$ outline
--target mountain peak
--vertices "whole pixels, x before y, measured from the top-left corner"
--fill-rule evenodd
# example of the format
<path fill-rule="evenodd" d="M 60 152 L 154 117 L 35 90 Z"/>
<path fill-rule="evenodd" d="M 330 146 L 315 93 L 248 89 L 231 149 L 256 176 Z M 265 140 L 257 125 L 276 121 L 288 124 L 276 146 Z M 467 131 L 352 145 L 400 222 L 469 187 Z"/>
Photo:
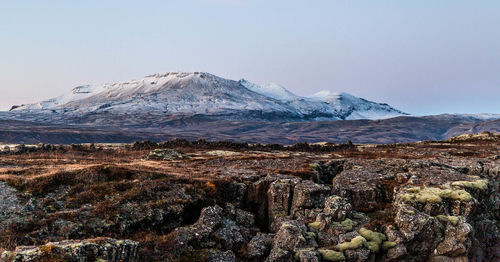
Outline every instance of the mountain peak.
<path fill-rule="evenodd" d="M 213 78 L 221 78 L 207 72 L 179 72 L 171 71 L 173 72 L 160 73 L 149 75 L 148 75 L 144 78 L 162 78 L 171 77 L 184 78 L 188 77 Z"/>
<path fill-rule="evenodd" d="M 242 85 L 250 90 L 255 92 L 272 98 L 275 99 L 283 101 L 289 101 L 294 100 L 299 98 L 299 97 L 280 85 L 273 83 L 269 83 L 262 85 L 258 85 L 250 82 L 244 79 L 243 79 L 239 81 Z"/>

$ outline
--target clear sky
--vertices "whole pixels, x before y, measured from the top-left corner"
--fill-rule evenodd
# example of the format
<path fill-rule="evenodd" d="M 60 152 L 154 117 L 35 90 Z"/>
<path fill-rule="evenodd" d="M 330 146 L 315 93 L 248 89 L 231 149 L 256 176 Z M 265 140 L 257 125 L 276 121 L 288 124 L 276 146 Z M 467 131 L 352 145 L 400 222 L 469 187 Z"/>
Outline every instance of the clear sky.
<path fill-rule="evenodd" d="M 348 93 L 379 102 L 386 102 L 406 112 L 417 114 L 500 112 L 500 0 L 395 0 L 391 1 L 281 0 L 61 0 L 27 1 L 0 1 L 0 109 L 6 110 L 13 104 L 34 102 L 57 96 L 78 85 L 105 83 L 139 78 L 149 74 L 171 71 L 206 71 L 220 76 L 237 80 L 243 78 L 258 83 L 275 82 L 300 95 L 308 95 L 324 89 Z"/>

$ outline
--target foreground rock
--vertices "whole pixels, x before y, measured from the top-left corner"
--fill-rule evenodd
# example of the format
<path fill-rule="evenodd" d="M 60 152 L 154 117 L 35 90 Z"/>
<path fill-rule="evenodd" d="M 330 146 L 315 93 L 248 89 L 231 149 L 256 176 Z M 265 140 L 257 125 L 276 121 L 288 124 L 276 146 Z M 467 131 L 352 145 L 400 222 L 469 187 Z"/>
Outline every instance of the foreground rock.
<path fill-rule="evenodd" d="M 2 261 L 26 262 L 47 261 L 89 262 L 94 261 L 123 262 L 133 262 L 137 261 L 138 243 L 134 241 L 126 240 L 120 240 L 101 238 L 103 239 L 92 239 L 79 241 L 77 240 L 57 242 L 49 243 L 42 246 L 23 246 L 17 247 L 15 251 L 11 252 L 4 252 L 1 256 Z"/>

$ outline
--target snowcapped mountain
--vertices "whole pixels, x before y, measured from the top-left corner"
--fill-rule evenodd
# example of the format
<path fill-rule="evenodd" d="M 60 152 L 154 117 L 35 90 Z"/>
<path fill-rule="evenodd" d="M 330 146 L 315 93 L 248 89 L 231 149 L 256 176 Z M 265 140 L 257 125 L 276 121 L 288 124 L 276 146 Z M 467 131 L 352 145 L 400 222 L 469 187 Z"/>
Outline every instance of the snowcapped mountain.
<path fill-rule="evenodd" d="M 169 116 L 176 115 L 203 115 L 238 120 L 248 120 L 283 121 L 365 119 L 379 119 L 404 115 L 406 114 L 385 104 L 380 104 L 373 102 L 344 93 L 338 94 L 325 91 L 320 92 L 310 97 L 301 97 L 276 84 L 257 85 L 245 80 L 236 81 L 221 78 L 211 74 L 195 72 L 196 73 L 171 73 L 150 75 L 142 79 L 118 83 L 99 85 L 89 85 L 77 87 L 69 92 L 58 97 L 37 103 L 13 107 L 12 113 L 28 115 L 45 115 L 45 119 L 56 118 L 81 118 L 91 115 L 95 118 L 99 115 L 127 116 L 136 115 L 140 116 L 147 115 Z"/>

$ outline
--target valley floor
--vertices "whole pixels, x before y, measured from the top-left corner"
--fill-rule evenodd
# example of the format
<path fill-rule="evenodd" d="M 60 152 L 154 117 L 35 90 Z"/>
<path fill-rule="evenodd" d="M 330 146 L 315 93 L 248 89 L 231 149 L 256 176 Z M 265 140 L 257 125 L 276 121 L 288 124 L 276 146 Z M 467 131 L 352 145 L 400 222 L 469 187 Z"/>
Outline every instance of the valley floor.
<path fill-rule="evenodd" d="M 500 261 L 500 135 L 485 133 L 480 135 L 459 137 L 445 141 L 384 145 L 317 145 L 299 144 L 288 147 L 276 145 L 265 146 L 218 142 L 176 140 L 160 144 L 148 142 L 125 145 L 89 145 L 57 146 L 43 145 L 29 149 L 18 146 L 0 154 L 0 252 L 2 261 L 137 261 L 465 261 Z"/>

